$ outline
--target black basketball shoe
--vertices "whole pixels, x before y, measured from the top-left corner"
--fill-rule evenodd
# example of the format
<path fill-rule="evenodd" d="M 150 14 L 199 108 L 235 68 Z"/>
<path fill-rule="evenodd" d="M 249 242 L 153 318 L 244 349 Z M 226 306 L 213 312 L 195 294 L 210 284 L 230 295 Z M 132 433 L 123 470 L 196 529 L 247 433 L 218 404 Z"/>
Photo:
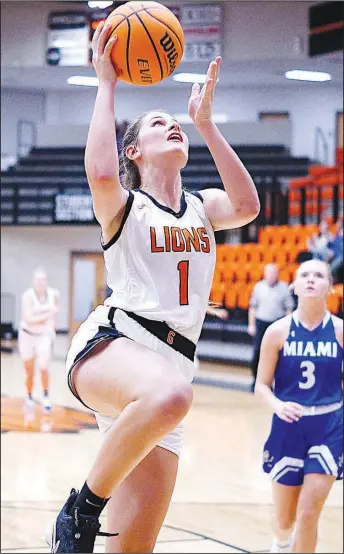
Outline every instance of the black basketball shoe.
<path fill-rule="evenodd" d="M 96 536 L 115 536 L 119 534 L 100 532 L 100 525 L 98 517 L 80 515 L 78 508 L 73 508 L 78 492 L 72 488 L 69 498 L 47 532 L 46 537 L 47 542 L 51 548 L 51 553 L 93 553 Z"/>

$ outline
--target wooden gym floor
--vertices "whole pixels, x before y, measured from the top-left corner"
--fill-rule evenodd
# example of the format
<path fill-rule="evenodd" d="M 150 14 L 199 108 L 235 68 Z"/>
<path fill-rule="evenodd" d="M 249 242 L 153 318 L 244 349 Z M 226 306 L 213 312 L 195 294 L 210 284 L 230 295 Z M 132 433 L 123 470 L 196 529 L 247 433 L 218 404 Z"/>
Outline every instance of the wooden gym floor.
<path fill-rule="evenodd" d="M 263 444 L 269 430 L 270 414 L 250 392 L 196 385 L 194 404 L 186 420 L 184 449 L 180 461 L 179 474 L 171 505 L 156 546 L 157 553 L 267 552 L 270 548 L 272 508 L 269 478 L 261 471 L 261 457 Z M 24 381 L 22 367 L 17 354 L 2 354 L 2 370 L 1 374 L 2 402 L 1 553 L 42 553 L 49 552 L 43 537 L 46 525 L 63 504 L 72 486 L 81 487 L 100 442 L 100 435 L 95 425 L 95 420 L 69 392 L 65 382 L 62 349 L 51 365 L 51 396 L 55 406 L 50 417 L 44 415 L 39 404 L 28 414 L 23 411 Z M 343 553 L 343 482 L 336 482 L 327 502 L 320 522 L 318 552 Z M 98 538 L 95 552 L 104 552 L 104 539 Z M 40 399 L 40 383 L 37 377 L 34 397 Z M 228 368 L 227 374 L 235 379 L 239 370 Z"/>

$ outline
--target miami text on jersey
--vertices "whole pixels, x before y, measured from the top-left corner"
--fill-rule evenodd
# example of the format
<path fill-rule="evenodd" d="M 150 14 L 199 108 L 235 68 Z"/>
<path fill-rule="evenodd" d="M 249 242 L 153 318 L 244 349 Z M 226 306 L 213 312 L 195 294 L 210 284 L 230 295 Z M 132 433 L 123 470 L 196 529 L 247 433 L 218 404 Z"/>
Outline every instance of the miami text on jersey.
<path fill-rule="evenodd" d="M 330 341 L 325 342 L 320 340 L 317 344 L 311 341 L 289 341 L 291 342 L 285 341 L 283 348 L 283 356 L 322 357 L 320 356 L 336 358 L 338 351 L 338 346 L 336 342 Z"/>

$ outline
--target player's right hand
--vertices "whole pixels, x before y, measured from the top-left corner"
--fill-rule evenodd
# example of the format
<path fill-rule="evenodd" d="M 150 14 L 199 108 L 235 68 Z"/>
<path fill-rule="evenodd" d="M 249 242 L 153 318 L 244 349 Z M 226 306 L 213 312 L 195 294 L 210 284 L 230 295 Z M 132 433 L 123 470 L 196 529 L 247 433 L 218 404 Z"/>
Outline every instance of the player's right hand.
<path fill-rule="evenodd" d="M 92 41 L 92 50 L 93 54 L 92 58 L 92 62 L 99 80 L 108 81 L 115 83 L 117 82 L 117 77 L 116 72 L 110 57 L 111 51 L 117 40 L 117 35 L 113 35 L 110 37 L 112 26 L 102 21 L 98 26 L 94 34 Z"/>
<path fill-rule="evenodd" d="M 300 404 L 288 401 L 286 402 L 281 401 L 276 411 L 275 412 L 278 417 L 284 421 L 291 423 L 299 421 L 303 414 L 303 408 Z"/>

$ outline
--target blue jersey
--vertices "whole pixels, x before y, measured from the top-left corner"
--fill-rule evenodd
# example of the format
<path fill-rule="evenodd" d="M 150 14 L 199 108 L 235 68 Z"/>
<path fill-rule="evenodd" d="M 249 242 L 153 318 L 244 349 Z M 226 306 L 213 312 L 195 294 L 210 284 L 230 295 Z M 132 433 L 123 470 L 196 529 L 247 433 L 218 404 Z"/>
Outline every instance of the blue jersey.
<path fill-rule="evenodd" d="M 327 313 L 322 323 L 315 329 L 311 331 L 302 326 L 296 310 L 292 317 L 288 337 L 280 351 L 275 373 L 274 393 L 281 401 L 292 401 L 307 406 L 327 405 L 341 401 L 343 396 L 342 387 L 342 365 L 343 349 L 336 339 L 335 330 L 331 314 Z"/>

